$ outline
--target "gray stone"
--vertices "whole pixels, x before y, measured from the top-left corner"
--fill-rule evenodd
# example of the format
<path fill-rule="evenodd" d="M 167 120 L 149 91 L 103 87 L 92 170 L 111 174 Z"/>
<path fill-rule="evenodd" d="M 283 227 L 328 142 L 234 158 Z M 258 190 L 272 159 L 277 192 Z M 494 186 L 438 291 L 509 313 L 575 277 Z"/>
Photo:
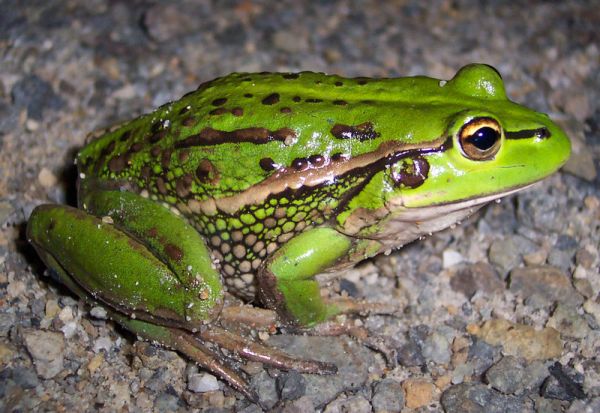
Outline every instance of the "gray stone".
<path fill-rule="evenodd" d="M 16 323 L 16 317 L 12 309 L 3 309 L 6 310 L 0 313 L 0 337 L 5 337 L 9 334 L 10 328 Z"/>
<path fill-rule="evenodd" d="M 490 262 L 496 267 L 502 277 L 505 277 L 510 270 L 521 264 L 524 255 L 532 252 L 537 249 L 537 245 L 526 238 L 519 235 L 516 235 L 495 241 L 490 245 L 489 255 Z"/>
<path fill-rule="evenodd" d="M 307 374 L 303 375 L 306 381 L 306 396 L 310 397 L 314 406 L 318 408 L 334 399 L 338 394 L 348 391 L 352 392 L 361 388 L 367 382 L 370 366 L 375 364 L 374 354 L 361 344 L 349 338 L 341 337 L 297 336 L 280 335 L 270 337 L 268 343 L 285 350 L 289 354 L 304 359 L 313 359 L 317 356 L 319 360 L 334 363 L 338 369 L 337 375 L 325 375 Z M 314 349 L 319 349 L 318 353 Z"/>
<path fill-rule="evenodd" d="M 451 355 L 450 342 L 446 336 L 436 331 L 428 336 L 423 345 L 422 349 L 422 353 L 426 360 L 430 360 L 438 364 L 444 364 L 450 362 Z"/>
<path fill-rule="evenodd" d="M 48 109 L 57 110 L 61 109 L 65 104 L 64 100 L 58 95 L 54 91 L 49 83 L 34 74 L 26 75 L 14 85 L 12 89 L 12 96 L 14 104 L 18 107 L 27 109 L 28 117 L 40 121 L 43 117 L 43 111 Z"/>
<path fill-rule="evenodd" d="M 510 276 L 509 289 L 514 293 L 519 295 L 525 299 L 535 294 L 539 295 L 547 300 L 549 306 L 558 301 L 562 303 L 574 306 L 582 305 L 583 297 L 573 288 L 570 280 L 560 269 L 550 266 L 533 266 L 531 267 L 516 268 L 511 271 Z"/>
<path fill-rule="evenodd" d="M 197 393 L 202 393 L 206 392 L 215 391 L 219 389 L 219 384 L 215 376 L 211 374 L 207 373 L 197 373 L 195 374 L 190 374 L 188 377 L 188 383 L 187 388 L 191 391 Z"/>
<path fill-rule="evenodd" d="M 12 372 L 12 378 L 15 383 L 25 389 L 32 389 L 36 387 L 40 383 L 38 378 L 35 372 L 30 369 L 22 367 L 16 367 Z"/>
<path fill-rule="evenodd" d="M 592 399 L 586 400 L 575 400 L 569 407 L 566 411 L 566 413 L 596 413 L 600 412 L 600 396 Z"/>
<path fill-rule="evenodd" d="M 536 413 L 564 413 L 564 402 L 554 399 L 546 399 L 539 396 L 534 398 L 534 402 L 536 410 L 535 409 Z"/>
<path fill-rule="evenodd" d="M 502 358 L 499 362 L 494 365 L 487 371 L 485 376 L 489 384 L 495 389 L 506 394 L 515 394 L 519 388 L 524 375 L 523 366 L 516 357 L 511 356 L 507 356 Z"/>
<path fill-rule="evenodd" d="M 288 401 L 281 410 L 281 413 L 311 413 L 316 411 L 313 405 L 311 398 L 305 396 L 297 399 Z"/>
<path fill-rule="evenodd" d="M 493 413 L 534 412 L 533 402 L 527 398 L 522 399 L 517 397 L 503 394 L 482 384 L 471 384 L 463 383 L 451 387 L 444 392 L 441 397 L 441 403 L 446 413 Z"/>
<path fill-rule="evenodd" d="M 372 409 L 370 404 L 363 396 L 357 395 L 348 397 L 344 395 L 328 404 L 325 408 L 323 412 L 326 413 L 344 413 L 348 412 L 357 413 L 371 413 Z"/>
<path fill-rule="evenodd" d="M 490 367 L 496 360 L 500 359 L 500 346 L 492 346 L 483 340 L 473 336 L 473 343 L 469 348 L 468 357 L 467 359 L 472 366 L 474 375 L 480 375 Z"/>
<path fill-rule="evenodd" d="M 568 367 L 564 366 L 557 362 L 549 368 L 551 374 L 544 382 L 541 389 L 541 395 L 546 398 L 570 401 L 577 399 L 582 399 L 586 396 L 583 390 L 583 375 Z"/>
<path fill-rule="evenodd" d="M 548 370 L 545 364 L 539 361 L 534 361 L 529 364 L 513 356 L 505 356 L 488 370 L 485 375 L 487 382 L 495 389 L 503 393 L 520 395 L 529 392 L 538 388 L 549 374 Z"/>
<path fill-rule="evenodd" d="M 49 331 L 34 330 L 24 334 L 25 344 L 29 352 L 33 359 L 38 375 L 43 378 L 48 379 L 52 378 L 58 374 L 63 368 L 64 355 L 63 354 L 65 348 L 64 337 L 61 333 L 57 333 Z"/>
<path fill-rule="evenodd" d="M 547 322 L 546 326 L 554 328 L 560 332 L 562 336 L 571 337 L 579 339 L 586 337 L 589 333 L 590 329 L 586 320 L 583 316 L 578 313 L 577 309 L 572 307 L 561 304 L 558 304 L 551 317 Z"/>
<path fill-rule="evenodd" d="M 166 391 L 161 393 L 155 398 L 154 403 L 154 411 L 161 412 L 171 412 L 178 411 L 178 409 L 182 407 L 180 404 L 180 399 L 178 396 Z"/>
<path fill-rule="evenodd" d="M 376 384 L 374 388 L 374 392 L 371 403 L 375 413 L 386 413 L 400 412 L 404 407 L 405 402 L 404 397 L 404 392 L 400 382 L 391 378 L 385 378 Z"/>
<path fill-rule="evenodd" d="M 304 395 L 306 388 L 306 382 L 303 376 L 299 373 L 295 371 L 291 371 L 282 374 L 276 378 L 276 383 L 277 389 L 279 393 L 282 400 L 294 400 L 299 398 Z"/>
<path fill-rule="evenodd" d="M 547 259 L 548 264 L 555 267 L 559 268 L 567 273 L 572 264 L 573 251 L 564 250 L 553 248 L 549 253 Z"/>
<path fill-rule="evenodd" d="M 273 377 L 269 376 L 267 372 L 263 370 L 259 373 L 252 376 L 250 384 L 252 389 L 255 393 L 259 395 L 261 405 L 268 409 L 272 408 L 279 400 L 277 392 L 275 380 Z"/>
<path fill-rule="evenodd" d="M 492 266 L 486 263 L 480 262 L 467 266 L 456 273 L 450 280 L 450 284 L 453 289 L 462 293 L 469 299 L 473 297 L 478 291 L 482 291 L 488 294 L 493 294 L 503 290 L 505 287 L 504 283 L 500 278 Z"/>

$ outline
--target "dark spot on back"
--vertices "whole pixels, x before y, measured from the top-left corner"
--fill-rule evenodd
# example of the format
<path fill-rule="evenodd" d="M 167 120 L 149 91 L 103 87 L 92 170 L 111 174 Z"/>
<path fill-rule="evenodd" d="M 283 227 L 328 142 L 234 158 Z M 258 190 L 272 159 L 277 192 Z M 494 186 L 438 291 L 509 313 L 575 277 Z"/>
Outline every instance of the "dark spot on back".
<path fill-rule="evenodd" d="M 344 106 L 348 104 L 345 100 L 335 100 L 332 102 L 335 106 L 336 105 Z"/>
<path fill-rule="evenodd" d="M 299 171 L 306 170 L 309 166 L 308 160 L 305 158 L 297 158 L 293 160 L 291 165 L 295 170 Z"/>
<path fill-rule="evenodd" d="M 295 96 L 291 99 L 295 102 L 301 102 L 301 97 L 296 95 L 297 96 Z"/>
<path fill-rule="evenodd" d="M 341 81 L 336 81 L 334 84 L 334 85 L 339 87 L 342 86 L 343 86 L 343 82 Z"/>
<path fill-rule="evenodd" d="M 182 120 L 182 125 L 186 127 L 188 127 L 192 126 L 196 124 L 196 119 L 192 116 L 188 116 Z"/>
<path fill-rule="evenodd" d="M 196 175 L 199 180 L 204 183 L 217 183 L 219 179 L 218 171 L 212 163 L 207 159 L 203 159 L 199 164 L 198 168 L 196 170 Z"/>
<path fill-rule="evenodd" d="M 181 198 L 185 198 L 190 193 L 192 184 L 193 178 L 191 174 L 186 174 L 176 180 L 176 191 L 177 195 Z"/>
<path fill-rule="evenodd" d="M 308 159 L 309 163 L 315 167 L 320 167 L 324 165 L 325 163 L 325 159 L 322 155 L 318 154 L 314 154 L 316 155 L 311 155 Z"/>
<path fill-rule="evenodd" d="M 101 154 L 101 155 L 105 156 L 111 154 L 114 150 L 116 145 L 114 141 L 110 141 L 110 142 L 107 146 L 102 149 Z"/>
<path fill-rule="evenodd" d="M 348 156 L 342 153 L 334 153 L 333 155 L 332 153 L 331 159 L 333 162 L 337 162 L 347 160 L 348 158 Z"/>
<path fill-rule="evenodd" d="M 175 142 L 174 148 L 185 148 L 195 146 L 200 146 L 213 145 L 225 143 L 232 143 L 247 142 L 259 144 L 264 144 L 275 140 L 284 142 L 289 138 L 297 137 L 293 129 L 287 128 L 283 128 L 273 131 L 271 131 L 265 128 L 255 127 L 226 131 L 218 130 L 206 127 L 197 134 L 189 136 L 181 141 Z"/>
<path fill-rule="evenodd" d="M 245 92 L 244 97 L 248 98 L 252 98 L 253 96 L 254 95 L 250 93 L 246 93 Z"/>
<path fill-rule="evenodd" d="M 134 153 L 137 152 L 138 152 L 143 148 L 143 144 L 141 142 L 137 142 L 132 145 L 131 146 L 129 150 Z"/>
<path fill-rule="evenodd" d="M 239 107 L 234 107 L 236 108 L 231 109 L 231 112 L 234 116 L 239 117 L 243 116 L 243 108 Z"/>
<path fill-rule="evenodd" d="M 151 148 L 150 152 L 153 157 L 157 157 L 159 156 L 161 152 L 161 148 L 159 146 L 155 146 Z"/>
<path fill-rule="evenodd" d="M 403 162 L 399 171 L 395 170 L 392 174 L 392 177 L 395 183 L 399 186 L 406 186 L 411 188 L 415 188 L 423 184 L 427 178 L 430 167 L 428 161 L 421 156 L 418 155 L 413 158 L 399 161 Z"/>
<path fill-rule="evenodd" d="M 276 167 L 276 163 L 271 158 L 267 157 L 260 159 L 259 164 L 259 165 L 263 170 L 268 171 L 274 170 Z"/>
<path fill-rule="evenodd" d="M 228 110 L 222 107 L 220 107 L 210 111 L 209 114 L 212 115 L 220 115 L 224 114 L 228 112 Z"/>
<path fill-rule="evenodd" d="M 370 122 L 365 122 L 358 125 L 346 125 L 338 124 L 334 125 L 331 130 L 331 134 L 335 137 L 339 139 L 357 139 L 360 141 L 371 140 L 379 137 L 380 133 L 374 130 L 374 125 Z"/>
<path fill-rule="evenodd" d="M 165 130 L 161 130 L 154 133 L 148 138 L 148 142 L 152 143 L 152 144 L 156 143 L 162 139 L 166 134 L 166 132 Z"/>
<path fill-rule="evenodd" d="M 166 149 L 162 152 L 161 159 L 161 165 L 166 169 L 170 166 L 172 151 L 172 149 Z"/>
<path fill-rule="evenodd" d="M 167 189 L 164 181 L 162 177 L 158 177 L 156 181 L 157 188 L 158 192 L 164 195 L 167 193 Z"/>
<path fill-rule="evenodd" d="M 262 104 L 267 105 L 271 105 L 275 104 L 279 102 L 280 96 L 278 93 L 273 93 L 269 95 L 262 100 Z"/>
<path fill-rule="evenodd" d="M 292 109 L 288 107 L 282 107 L 280 110 L 281 113 L 291 113 L 292 111 Z"/>
<path fill-rule="evenodd" d="M 151 168 L 147 165 L 146 165 L 141 168 L 140 174 L 143 178 L 147 180 L 150 177 L 151 173 Z"/>
<path fill-rule="evenodd" d="M 323 101 L 322 99 L 314 98 L 308 98 L 310 99 L 306 99 L 305 102 L 310 103 L 319 103 Z"/>
<path fill-rule="evenodd" d="M 121 135 L 119 139 L 120 141 L 124 141 L 128 140 L 131 136 L 132 135 L 130 130 L 126 131 Z"/>
<path fill-rule="evenodd" d="M 189 157 L 189 152 L 191 152 L 187 149 L 185 149 L 178 152 L 178 158 L 180 162 L 186 162 Z"/>
<path fill-rule="evenodd" d="M 227 101 L 227 98 L 218 98 L 214 100 L 213 99 L 212 104 L 214 106 L 220 106 L 224 105 Z"/>
<path fill-rule="evenodd" d="M 120 172 L 124 169 L 126 165 L 126 161 L 124 156 L 122 155 L 118 155 L 120 156 L 113 157 L 108 163 L 108 168 L 111 172 L 115 173 L 119 173 Z"/>
<path fill-rule="evenodd" d="M 178 113 L 180 115 L 181 115 L 185 114 L 191 110 L 191 107 L 188 105 L 187 105 L 181 109 L 180 110 Z"/>
<path fill-rule="evenodd" d="M 183 257 L 184 255 L 182 250 L 178 247 L 173 244 L 168 243 L 164 247 L 165 252 L 169 258 L 175 261 L 180 261 Z"/>

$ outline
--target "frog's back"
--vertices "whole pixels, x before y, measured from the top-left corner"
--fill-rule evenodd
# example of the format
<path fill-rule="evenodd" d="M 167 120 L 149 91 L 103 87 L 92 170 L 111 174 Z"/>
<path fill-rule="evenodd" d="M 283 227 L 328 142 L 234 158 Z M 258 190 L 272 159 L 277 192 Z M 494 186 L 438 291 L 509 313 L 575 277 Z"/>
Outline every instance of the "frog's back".
<path fill-rule="evenodd" d="M 437 80 L 425 78 L 375 79 L 359 78 L 350 79 L 317 73 L 298 73 L 232 74 L 201 85 L 197 90 L 148 114 L 127 123 L 95 140 L 82 150 L 78 160 L 80 170 L 89 176 L 105 182 L 128 182 L 131 186 L 146 190 L 168 201 L 189 197 L 200 200 L 230 196 L 257 184 L 273 174 L 277 167 L 301 169 L 342 156 L 352 157 L 372 151 L 384 140 L 398 139 L 398 113 L 381 107 L 423 99 L 425 84 L 435 91 Z"/>

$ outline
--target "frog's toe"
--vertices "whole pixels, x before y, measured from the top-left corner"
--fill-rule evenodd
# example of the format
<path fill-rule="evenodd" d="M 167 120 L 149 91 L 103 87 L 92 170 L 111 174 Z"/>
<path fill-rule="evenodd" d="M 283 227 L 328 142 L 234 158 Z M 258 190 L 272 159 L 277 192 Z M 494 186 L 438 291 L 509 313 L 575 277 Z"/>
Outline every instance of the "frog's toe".
<path fill-rule="evenodd" d="M 341 320 L 335 320 L 329 321 L 319 324 L 314 327 L 303 332 L 311 335 L 330 336 L 348 335 L 367 347 L 381 354 L 385 359 L 388 366 L 393 369 L 397 364 L 397 352 L 394 343 L 382 336 L 373 333 L 363 326 L 355 324 L 354 319 L 341 317 Z"/>
<path fill-rule="evenodd" d="M 400 306 L 394 303 L 384 303 L 361 300 L 354 298 L 339 297 L 329 299 L 327 302 L 331 307 L 336 309 L 336 314 L 357 314 L 364 316 L 374 314 L 390 315 L 396 313 L 400 310 Z"/>
<path fill-rule="evenodd" d="M 199 333 L 199 337 L 206 342 L 211 342 L 216 344 L 220 347 L 228 350 L 246 359 L 259 362 L 283 370 L 293 370 L 304 373 L 321 374 L 333 374 L 337 373 L 337 368 L 334 364 L 320 361 L 297 359 L 277 349 L 260 344 L 243 336 L 231 333 L 223 329 L 216 327 L 212 327 Z"/>

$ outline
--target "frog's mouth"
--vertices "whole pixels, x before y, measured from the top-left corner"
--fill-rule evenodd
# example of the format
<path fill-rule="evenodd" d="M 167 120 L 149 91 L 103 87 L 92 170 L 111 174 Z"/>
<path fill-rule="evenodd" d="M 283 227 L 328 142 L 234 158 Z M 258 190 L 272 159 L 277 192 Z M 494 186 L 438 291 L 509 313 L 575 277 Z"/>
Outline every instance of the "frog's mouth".
<path fill-rule="evenodd" d="M 423 236 L 442 230 L 467 218 L 487 203 L 518 192 L 530 187 L 535 184 L 529 184 L 497 193 L 475 198 L 445 204 L 441 204 L 422 207 L 409 208 L 402 206 L 395 207 L 392 203 L 386 204 L 387 214 L 378 224 L 380 230 L 367 237 L 380 241 L 382 245 L 382 249 L 397 248 Z"/>
<path fill-rule="evenodd" d="M 472 209 L 476 210 L 490 202 L 513 194 L 529 188 L 536 184 L 533 182 L 504 191 L 479 197 L 422 207 L 406 207 L 403 202 L 403 198 L 397 199 L 392 199 L 386 203 L 386 207 L 394 219 L 404 220 L 410 222 L 427 221 L 433 219 L 442 215 Z"/>

